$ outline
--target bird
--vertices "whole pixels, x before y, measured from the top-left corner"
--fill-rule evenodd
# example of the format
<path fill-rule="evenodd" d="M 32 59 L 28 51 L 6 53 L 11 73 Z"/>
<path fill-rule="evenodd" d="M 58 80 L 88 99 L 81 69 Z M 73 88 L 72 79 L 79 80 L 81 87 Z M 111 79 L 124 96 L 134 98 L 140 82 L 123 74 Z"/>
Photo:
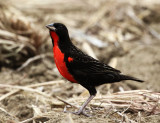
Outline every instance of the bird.
<path fill-rule="evenodd" d="M 127 75 L 122 74 L 120 70 L 115 69 L 108 65 L 97 60 L 83 52 L 77 47 L 73 44 L 70 38 L 69 33 L 67 28 L 64 24 L 60 23 L 52 23 L 45 26 L 49 29 L 49 33 L 52 41 L 53 47 L 54 60 L 57 68 L 60 74 L 70 82 L 79 84 L 88 90 L 90 95 L 88 99 L 81 106 L 78 111 L 72 113 L 79 115 L 81 114 L 87 116 L 91 116 L 87 114 L 86 115 L 85 109 L 89 102 L 95 97 L 97 92 L 96 89 L 97 86 L 108 83 L 112 83 L 119 82 L 125 80 L 131 80 L 139 82 L 144 82 L 143 80 Z"/>

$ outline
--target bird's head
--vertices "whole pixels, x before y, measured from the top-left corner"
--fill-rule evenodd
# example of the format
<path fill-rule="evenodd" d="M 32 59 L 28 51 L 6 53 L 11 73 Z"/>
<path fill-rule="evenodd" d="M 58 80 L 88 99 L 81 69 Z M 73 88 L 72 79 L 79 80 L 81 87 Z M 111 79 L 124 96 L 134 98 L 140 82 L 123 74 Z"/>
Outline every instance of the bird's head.
<path fill-rule="evenodd" d="M 51 31 L 49 32 L 55 32 L 58 36 L 59 37 L 63 37 L 61 36 L 65 37 L 68 36 L 68 30 L 64 24 L 58 23 L 53 23 L 45 26 Z"/>

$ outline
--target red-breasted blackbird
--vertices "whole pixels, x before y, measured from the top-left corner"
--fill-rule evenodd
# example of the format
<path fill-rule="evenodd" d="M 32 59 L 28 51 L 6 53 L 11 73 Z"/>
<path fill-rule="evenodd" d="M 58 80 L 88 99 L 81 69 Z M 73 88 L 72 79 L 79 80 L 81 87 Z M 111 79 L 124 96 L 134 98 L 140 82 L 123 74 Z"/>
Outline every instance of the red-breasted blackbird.
<path fill-rule="evenodd" d="M 73 44 L 70 39 L 66 26 L 60 23 L 53 23 L 46 26 L 49 30 L 53 45 L 53 50 L 55 63 L 61 75 L 68 80 L 72 82 L 80 84 L 88 90 L 90 94 L 90 96 L 87 100 L 75 114 L 83 114 L 87 116 L 89 115 L 85 114 L 84 110 L 88 103 L 94 98 L 96 94 L 96 90 L 95 87 L 106 83 L 111 83 L 118 82 L 124 80 L 133 80 L 138 82 L 142 82 L 144 81 L 127 75 L 123 75 L 120 71 L 109 66 L 91 57 L 84 53 L 79 49 L 75 46 Z"/>

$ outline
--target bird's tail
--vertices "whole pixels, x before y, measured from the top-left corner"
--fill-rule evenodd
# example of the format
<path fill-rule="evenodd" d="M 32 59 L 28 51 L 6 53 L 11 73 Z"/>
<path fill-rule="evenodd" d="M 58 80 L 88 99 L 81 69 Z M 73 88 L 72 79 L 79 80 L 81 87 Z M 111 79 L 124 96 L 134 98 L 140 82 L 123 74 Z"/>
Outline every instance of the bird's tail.
<path fill-rule="evenodd" d="M 134 77 L 126 75 L 121 75 L 121 79 L 124 80 L 131 80 L 139 82 L 144 82 L 144 81 Z"/>

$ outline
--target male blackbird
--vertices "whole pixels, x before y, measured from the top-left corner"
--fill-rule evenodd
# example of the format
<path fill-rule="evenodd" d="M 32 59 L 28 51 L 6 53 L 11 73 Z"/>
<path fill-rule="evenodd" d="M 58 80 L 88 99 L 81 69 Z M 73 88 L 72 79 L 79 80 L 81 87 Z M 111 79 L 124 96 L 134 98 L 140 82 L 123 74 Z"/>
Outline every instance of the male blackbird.
<path fill-rule="evenodd" d="M 138 82 L 142 82 L 144 81 L 127 75 L 122 74 L 120 71 L 105 64 L 91 57 L 84 53 L 71 42 L 68 32 L 68 30 L 64 24 L 58 23 L 53 23 L 46 26 L 49 30 L 53 45 L 53 50 L 55 63 L 61 75 L 68 80 L 74 83 L 77 83 L 81 85 L 89 91 L 90 95 L 90 96 L 87 100 L 80 108 L 77 112 L 74 112 L 74 114 L 82 114 L 88 116 L 84 111 L 85 108 L 90 101 L 94 98 L 96 94 L 96 90 L 95 87 L 106 83 L 111 83 L 118 82 L 124 80 L 133 80 Z"/>

